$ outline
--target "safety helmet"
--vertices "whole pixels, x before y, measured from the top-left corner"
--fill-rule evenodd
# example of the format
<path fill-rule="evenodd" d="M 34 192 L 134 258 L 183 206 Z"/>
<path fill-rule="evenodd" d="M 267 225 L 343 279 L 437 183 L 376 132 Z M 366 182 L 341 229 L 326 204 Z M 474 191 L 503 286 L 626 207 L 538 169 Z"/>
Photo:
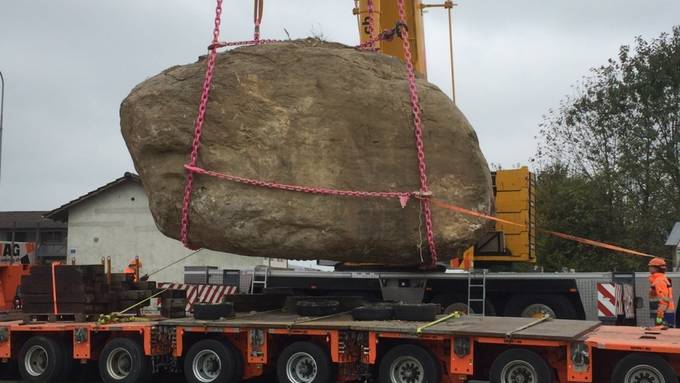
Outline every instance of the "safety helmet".
<path fill-rule="evenodd" d="M 666 267 L 666 261 L 662 258 L 656 257 L 649 261 L 648 266 L 661 267 Z"/>

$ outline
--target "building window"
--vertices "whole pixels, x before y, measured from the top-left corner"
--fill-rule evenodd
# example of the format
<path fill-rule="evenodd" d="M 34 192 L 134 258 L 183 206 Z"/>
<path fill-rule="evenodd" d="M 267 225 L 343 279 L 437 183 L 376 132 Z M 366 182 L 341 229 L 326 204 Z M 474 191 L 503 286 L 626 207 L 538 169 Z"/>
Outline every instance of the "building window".
<path fill-rule="evenodd" d="M 46 231 L 40 233 L 41 241 L 43 243 L 59 243 L 64 242 L 65 234 L 65 232 L 61 231 Z"/>
<path fill-rule="evenodd" d="M 11 231 L 2 230 L 1 232 L 0 230 L 0 241 L 11 241 Z"/>
<path fill-rule="evenodd" d="M 16 242 L 30 242 L 35 241 L 35 232 L 31 231 L 32 232 L 20 231 L 15 231 L 13 240 Z"/>

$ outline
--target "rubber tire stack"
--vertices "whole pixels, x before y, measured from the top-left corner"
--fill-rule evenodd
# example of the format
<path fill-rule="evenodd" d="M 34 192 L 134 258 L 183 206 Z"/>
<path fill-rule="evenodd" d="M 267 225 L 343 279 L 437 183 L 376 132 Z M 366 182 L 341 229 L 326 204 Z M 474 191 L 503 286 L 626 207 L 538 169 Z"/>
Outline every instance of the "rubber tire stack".
<path fill-rule="evenodd" d="M 435 320 L 437 315 L 441 313 L 441 305 L 434 303 L 424 303 L 420 304 L 397 304 L 393 306 L 395 319 L 407 321 L 419 321 L 430 322 Z"/>
<path fill-rule="evenodd" d="M 207 303 L 197 303 L 193 305 L 194 318 L 198 320 L 217 320 L 221 318 L 230 318 L 234 316 L 234 310 L 233 303 L 229 302 L 222 303 L 215 304 Z"/>
<path fill-rule="evenodd" d="M 340 310 L 340 303 L 336 300 L 319 300 L 313 301 L 303 300 L 297 302 L 296 307 L 296 313 L 301 316 L 318 317 L 330 315 L 338 313 Z"/>
<path fill-rule="evenodd" d="M 354 320 L 361 321 L 379 321 L 390 320 L 394 319 L 394 305 L 386 303 L 377 303 L 379 304 L 374 304 L 362 306 L 353 309 L 351 313 Z"/>

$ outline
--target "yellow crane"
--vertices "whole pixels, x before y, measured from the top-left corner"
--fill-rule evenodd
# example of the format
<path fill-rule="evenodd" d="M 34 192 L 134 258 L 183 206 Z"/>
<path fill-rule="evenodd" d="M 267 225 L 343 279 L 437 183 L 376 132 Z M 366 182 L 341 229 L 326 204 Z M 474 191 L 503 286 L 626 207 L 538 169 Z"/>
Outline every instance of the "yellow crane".
<path fill-rule="evenodd" d="M 525 224 L 527 229 L 496 222 L 494 230 L 486 234 L 475 247 L 466 251 L 466 258 L 479 262 L 535 262 L 535 224 L 533 182 L 533 176 L 526 166 L 516 169 L 492 171 L 493 186 L 495 197 L 496 217 L 510 221 Z M 452 10 L 456 4 L 451 1 L 435 4 L 427 4 L 419 0 L 405 0 L 404 7 L 412 53 L 412 61 L 416 70 L 427 77 L 426 52 L 424 38 L 424 25 L 423 10 L 430 8 L 442 8 L 447 10 L 449 19 L 449 45 L 452 86 L 452 98 L 455 103 L 455 88 L 453 58 L 453 47 Z M 393 29 L 400 19 L 398 0 L 356 0 L 353 12 L 357 17 L 361 43 L 365 44 L 373 41 L 378 34 L 384 30 Z M 381 52 L 404 60 L 404 53 L 399 38 L 390 41 L 380 40 L 374 42 L 374 47 Z M 471 262 L 464 262 L 469 266 Z"/>

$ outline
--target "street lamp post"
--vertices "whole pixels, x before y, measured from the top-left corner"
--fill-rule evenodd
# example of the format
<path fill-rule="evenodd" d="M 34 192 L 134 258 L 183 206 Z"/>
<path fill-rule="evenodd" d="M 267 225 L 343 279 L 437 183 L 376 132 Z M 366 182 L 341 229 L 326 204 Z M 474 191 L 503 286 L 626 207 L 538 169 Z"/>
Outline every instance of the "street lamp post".
<path fill-rule="evenodd" d="M 0 72 L 0 87 L 1 85 L 0 94 L 0 174 L 1 176 L 2 154 L 2 138 L 3 129 L 4 95 L 4 89 L 5 87 L 4 78 L 1 71 Z"/>

